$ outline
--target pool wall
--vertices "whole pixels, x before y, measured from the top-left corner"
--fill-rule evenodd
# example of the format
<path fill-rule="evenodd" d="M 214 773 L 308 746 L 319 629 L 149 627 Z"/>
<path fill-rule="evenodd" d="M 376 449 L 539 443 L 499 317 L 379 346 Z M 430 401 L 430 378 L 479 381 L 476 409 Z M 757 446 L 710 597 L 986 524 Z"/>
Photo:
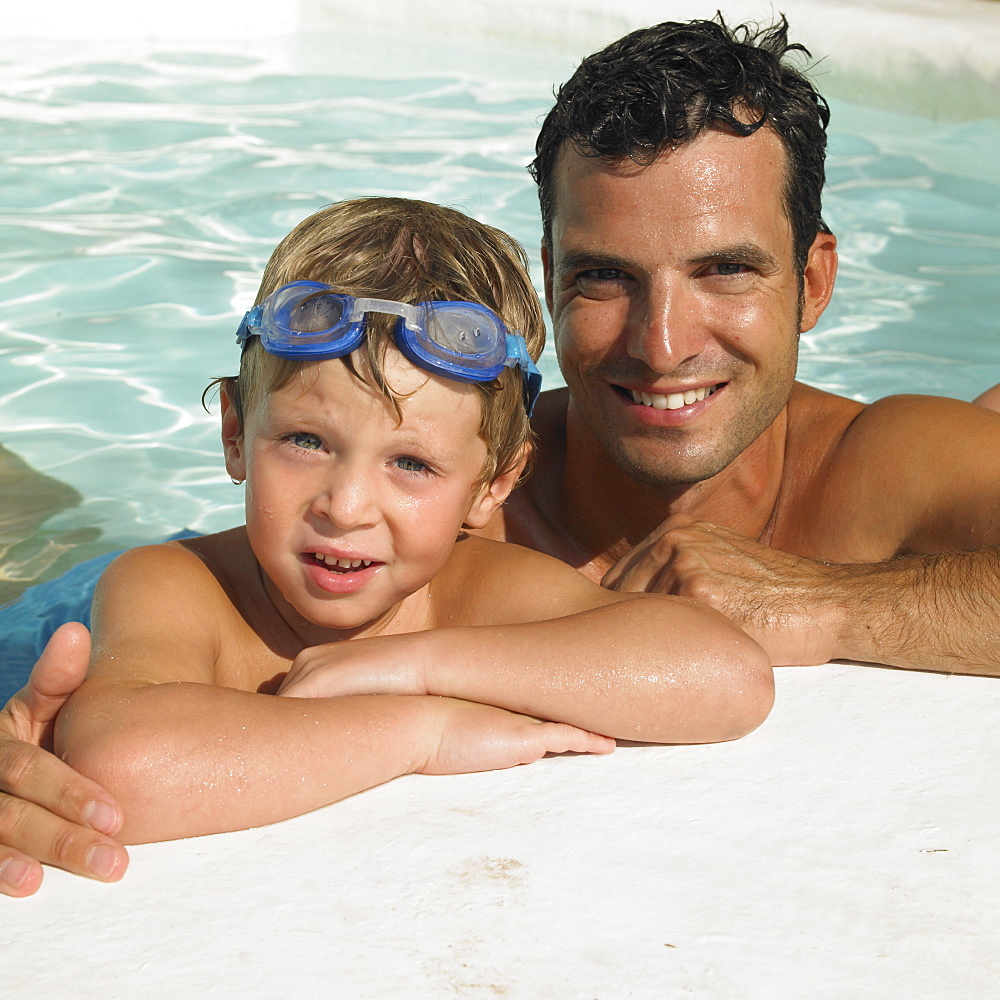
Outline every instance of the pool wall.
<path fill-rule="evenodd" d="M 373 50 L 385 53 L 372 70 L 382 76 L 394 66 L 405 73 L 432 63 L 453 70 L 481 68 L 495 59 L 519 53 L 522 73 L 555 81 L 563 78 L 583 55 L 635 28 L 660 21 L 710 17 L 720 8 L 730 21 L 769 21 L 778 10 L 788 15 L 794 38 L 806 41 L 818 63 L 816 77 L 825 94 L 934 117 L 971 118 L 996 115 L 1000 88 L 1000 4 L 994 0 L 786 0 L 782 3 L 748 0 L 720 4 L 703 0 L 627 0 L 611 5 L 598 0 L 456 4 L 451 0 L 386 0 L 365 4 L 340 0 L 301 0 L 297 3 L 223 0 L 208 4 L 187 0 L 161 5 L 140 5 L 101 0 L 87 5 L 57 2 L 18 6 L 4 12 L 6 39 L 48 44 L 72 39 L 78 45 L 141 47 L 167 41 L 249 48 L 300 70 L 363 72 Z M 358 33 L 376 44 L 355 44 Z"/>

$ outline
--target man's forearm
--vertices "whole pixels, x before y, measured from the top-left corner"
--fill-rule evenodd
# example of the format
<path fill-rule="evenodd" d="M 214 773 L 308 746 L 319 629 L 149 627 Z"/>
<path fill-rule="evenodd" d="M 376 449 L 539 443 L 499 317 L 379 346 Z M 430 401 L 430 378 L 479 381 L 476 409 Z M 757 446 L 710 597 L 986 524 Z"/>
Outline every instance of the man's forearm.
<path fill-rule="evenodd" d="M 835 657 L 913 669 L 1000 676 L 1000 548 L 989 549 L 897 558 L 881 563 L 831 566 L 827 591 L 831 606 L 836 608 L 838 638 Z"/>

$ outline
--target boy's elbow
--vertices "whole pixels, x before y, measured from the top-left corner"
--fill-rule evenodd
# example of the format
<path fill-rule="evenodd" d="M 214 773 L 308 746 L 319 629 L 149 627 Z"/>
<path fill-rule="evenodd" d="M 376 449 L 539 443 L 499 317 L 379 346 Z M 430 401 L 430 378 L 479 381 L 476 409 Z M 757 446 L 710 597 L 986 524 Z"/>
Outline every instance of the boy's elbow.
<path fill-rule="evenodd" d="M 56 751 L 70 767 L 99 784 L 114 796 L 124 812 L 124 824 L 116 837 L 122 844 L 136 844 L 164 838 L 146 822 L 146 817 L 155 814 L 155 799 L 157 791 L 162 785 L 162 763 L 170 754 L 163 748 L 151 753 L 150 735 L 147 727 L 108 719 L 98 726 L 89 720 L 71 720 L 57 728 Z"/>
<path fill-rule="evenodd" d="M 739 709 L 738 714 L 739 720 L 734 732 L 728 739 L 740 738 L 754 731 L 765 721 L 773 707 L 775 696 L 774 671 L 769 658 L 763 650 L 754 644 L 759 654 L 748 658 L 743 671 L 744 681 L 734 694 Z"/>
<path fill-rule="evenodd" d="M 663 742 L 696 743 L 726 742 L 742 738 L 757 729 L 765 720 L 773 707 L 775 694 L 774 675 L 770 660 L 763 648 L 744 633 L 735 629 L 730 641 L 717 650 L 713 658 L 703 664 L 691 679 L 679 733 L 663 733 Z"/>

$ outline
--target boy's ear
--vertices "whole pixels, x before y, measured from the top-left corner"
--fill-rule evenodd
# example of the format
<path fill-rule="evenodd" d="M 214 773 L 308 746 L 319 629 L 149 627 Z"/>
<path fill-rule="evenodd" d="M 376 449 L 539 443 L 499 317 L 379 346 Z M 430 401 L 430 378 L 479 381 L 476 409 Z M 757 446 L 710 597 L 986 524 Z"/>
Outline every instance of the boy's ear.
<path fill-rule="evenodd" d="M 221 416 L 221 433 L 227 472 L 234 481 L 243 482 L 246 478 L 245 456 L 243 450 L 243 437 L 238 409 L 230 393 L 225 386 L 220 386 Z"/>
<path fill-rule="evenodd" d="M 496 477 L 489 485 L 474 501 L 464 521 L 464 526 L 470 529 L 477 530 L 485 528 L 498 508 L 504 503 L 516 484 L 528 460 L 531 446 L 525 443 L 522 448 L 520 456 L 512 468 Z"/>

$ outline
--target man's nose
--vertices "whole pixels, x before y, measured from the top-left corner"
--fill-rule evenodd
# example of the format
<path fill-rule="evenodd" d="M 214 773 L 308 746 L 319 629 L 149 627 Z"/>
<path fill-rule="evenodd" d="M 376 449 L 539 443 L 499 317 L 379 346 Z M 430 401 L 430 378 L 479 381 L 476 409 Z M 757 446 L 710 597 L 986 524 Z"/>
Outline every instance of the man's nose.
<path fill-rule="evenodd" d="M 704 350 L 709 334 L 695 294 L 676 285 L 663 284 L 649 289 L 646 294 L 634 303 L 629 320 L 627 347 L 629 355 L 643 362 L 652 372 L 671 373 L 696 357 Z"/>

